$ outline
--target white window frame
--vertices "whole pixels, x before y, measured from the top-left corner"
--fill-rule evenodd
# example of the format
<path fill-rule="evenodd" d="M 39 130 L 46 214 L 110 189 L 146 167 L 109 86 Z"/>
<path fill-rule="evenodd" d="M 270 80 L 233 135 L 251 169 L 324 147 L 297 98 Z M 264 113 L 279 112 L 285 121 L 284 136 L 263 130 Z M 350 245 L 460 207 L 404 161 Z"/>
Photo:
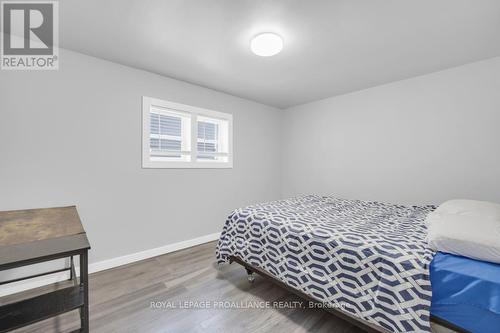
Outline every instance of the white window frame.
<path fill-rule="evenodd" d="M 142 168 L 223 168 L 233 168 L 233 118 L 231 114 L 211 110 L 149 97 L 143 95 L 142 102 L 142 117 L 143 121 L 142 128 L 143 139 L 142 144 Z M 191 140 L 190 161 L 151 161 L 150 156 L 150 112 L 152 107 L 163 108 L 173 110 L 178 112 L 187 113 L 191 116 Z M 197 148 L 197 144 L 198 140 L 197 133 L 198 128 L 197 123 L 198 116 L 218 119 L 227 121 L 228 125 L 228 146 L 227 161 L 198 161 L 197 158 L 198 153 Z"/>

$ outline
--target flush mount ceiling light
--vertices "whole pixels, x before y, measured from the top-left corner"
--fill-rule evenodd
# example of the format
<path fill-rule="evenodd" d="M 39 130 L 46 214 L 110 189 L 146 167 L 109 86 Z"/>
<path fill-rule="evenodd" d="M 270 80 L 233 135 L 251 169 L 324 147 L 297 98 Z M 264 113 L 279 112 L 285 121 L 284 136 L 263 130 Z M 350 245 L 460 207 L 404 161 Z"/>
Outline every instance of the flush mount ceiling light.
<path fill-rule="evenodd" d="M 262 33 L 252 38 L 250 45 L 252 52 L 257 55 L 266 57 L 275 55 L 279 53 L 283 48 L 283 39 L 278 35 L 274 33 Z"/>

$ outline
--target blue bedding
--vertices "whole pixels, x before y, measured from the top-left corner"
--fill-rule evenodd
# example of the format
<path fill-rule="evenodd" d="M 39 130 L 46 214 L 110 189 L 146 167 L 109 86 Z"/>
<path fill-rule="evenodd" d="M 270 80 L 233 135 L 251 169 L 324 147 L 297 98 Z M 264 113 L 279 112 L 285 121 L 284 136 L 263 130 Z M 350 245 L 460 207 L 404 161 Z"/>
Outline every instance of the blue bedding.
<path fill-rule="evenodd" d="M 432 290 L 431 314 L 475 333 L 500 333 L 500 264 L 496 264 L 438 252 L 431 263 L 430 268 L 430 275 Z"/>

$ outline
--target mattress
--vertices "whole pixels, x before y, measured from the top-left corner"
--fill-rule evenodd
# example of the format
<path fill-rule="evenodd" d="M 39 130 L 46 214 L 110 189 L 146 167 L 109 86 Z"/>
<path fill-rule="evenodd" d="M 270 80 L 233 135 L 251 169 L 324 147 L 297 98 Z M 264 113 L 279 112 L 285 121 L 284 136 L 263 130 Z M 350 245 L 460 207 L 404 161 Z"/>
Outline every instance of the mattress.
<path fill-rule="evenodd" d="M 405 206 L 365 201 L 339 199 L 327 196 L 310 195 L 290 199 L 255 205 L 235 210 L 227 219 L 217 245 L 216 254 L 219 263 L 227 262 L 230 256 L 236 256 L 248 263 L 264 270 L 277 279 L 327 305 L 333 306 L 352 315 L 393 332 L 430 332 L 430 313 L 431 293 L 429 266 L 434 253 L 425 242 L 426 228 L 424 221 L 427 214 L 434 210 L 435 206 Z"/>
<path fill-rule="evenodd" d="M 430 268 L 430 274 L 432 289 L 432 297 L 431 314 L 474 333 L 500 333 L 500 264 L 496 264 L 438 252 L 431 263 Z"/>

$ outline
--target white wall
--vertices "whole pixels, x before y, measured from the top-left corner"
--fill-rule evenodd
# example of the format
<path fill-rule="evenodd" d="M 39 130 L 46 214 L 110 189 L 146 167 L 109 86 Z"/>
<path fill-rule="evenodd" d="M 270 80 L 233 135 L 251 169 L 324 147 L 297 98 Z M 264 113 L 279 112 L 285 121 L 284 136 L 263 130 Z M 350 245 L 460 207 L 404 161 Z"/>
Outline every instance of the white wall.
<path fill-rule="evenodd" d="M 283 127 L 283 195 L 288 196 L 306 193 L 331 194 L 339 197 L 374 200 L 402 203 L 438 203 L 451 198 L 473 198 L 500 202 L 500 57 L 489 60 L 323 100 L 291 108 L 285 111 Z"/>
<path fill-rule="evenodd" d="M 92 246 L 90 257 L 91 263 L 169 244 L 221 231 L 226 217 L 234 208 L 262 201 L 277 199 L 280 194 L 279 144 L 281 125 L 281 110 L 204 88 L 68 51 L 61 51 L 60 71 L 0 71 L 0 210 L 6 210 L 69 205 L 76 203 Z M 141 99 L 143 95 L 230 113 L 234 115 L 234 169 L 141 169 Z"/>

